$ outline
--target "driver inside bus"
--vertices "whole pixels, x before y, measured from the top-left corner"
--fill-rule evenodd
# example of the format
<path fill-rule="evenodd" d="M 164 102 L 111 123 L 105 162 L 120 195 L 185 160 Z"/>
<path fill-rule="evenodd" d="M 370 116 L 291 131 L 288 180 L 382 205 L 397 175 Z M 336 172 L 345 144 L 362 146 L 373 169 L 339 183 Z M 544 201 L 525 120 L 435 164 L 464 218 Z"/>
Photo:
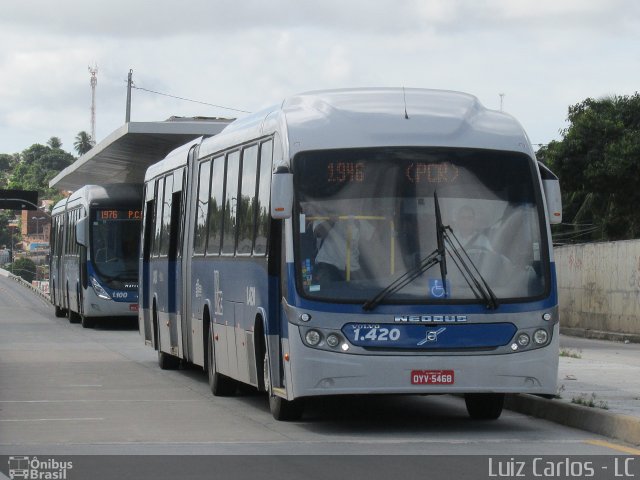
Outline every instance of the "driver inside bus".
<path fill-rule="evenodd" d="M 337 281 L 357 279 L 362 277 L 361 270 L 359 242 L 364 241 L 370 241 L 374 233 L 374 227 L 366 220 L 360 220 L 355 217 L 320 220 L 314 221 L 312 226 L 314 235 L 316 239 L 317 251 L 315 259 L 315 280 L 322 285 Z"/>
<path fill-rule="evenodd" d="M 457 238 L 460 242 L 465 250 L 472 250 L 476 249 L 492 251 L 494 250 L 487 236 L 482 233 L 481 229 L 478 228 L 475 211 L 470 205 L 463 205 L 457 212 L 455 219 L 455 228 L 454 232 Z"/>

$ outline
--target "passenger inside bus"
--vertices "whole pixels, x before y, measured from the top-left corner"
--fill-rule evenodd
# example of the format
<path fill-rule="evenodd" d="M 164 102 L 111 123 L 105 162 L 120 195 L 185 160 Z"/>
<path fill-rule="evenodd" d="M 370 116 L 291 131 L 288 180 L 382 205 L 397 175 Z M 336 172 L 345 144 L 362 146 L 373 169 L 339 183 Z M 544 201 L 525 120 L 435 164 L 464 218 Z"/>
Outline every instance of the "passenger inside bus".
<path fill-rule="evenodd" d="M 314 221 L 312 227 L 317 244 L 317 253 L 315 259 L 315 278 L 317 283 L 321 285 L 331 282 L 357 279 L 362 276 L 360 261 L 360 250 L 359 246 L 361 241 L 369 241 L 373 235 L 375 229 L 368 221 L 354 217 L 320 220 Z"/>

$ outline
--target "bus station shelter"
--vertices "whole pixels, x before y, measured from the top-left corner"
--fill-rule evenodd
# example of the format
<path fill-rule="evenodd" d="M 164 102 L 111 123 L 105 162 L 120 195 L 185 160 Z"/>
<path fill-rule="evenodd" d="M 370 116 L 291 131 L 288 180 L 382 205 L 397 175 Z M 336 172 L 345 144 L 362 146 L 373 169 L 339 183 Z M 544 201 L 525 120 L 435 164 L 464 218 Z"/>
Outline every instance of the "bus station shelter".
<path fill-rule="evenodd" d="M 146 170 L 149 166 L 161 160 L 174 149 L 199 137 L 216 135 L 226 127 L 233 119 L 196 117 L 192 118 L 172 117 L 166 121 L 154 122 L 129 122 L 120 127 L 52 179 L 48 186 L 64 190 L 76 190 L 87 184 L 103 185 L 117 183 L 143 183 Z"/>

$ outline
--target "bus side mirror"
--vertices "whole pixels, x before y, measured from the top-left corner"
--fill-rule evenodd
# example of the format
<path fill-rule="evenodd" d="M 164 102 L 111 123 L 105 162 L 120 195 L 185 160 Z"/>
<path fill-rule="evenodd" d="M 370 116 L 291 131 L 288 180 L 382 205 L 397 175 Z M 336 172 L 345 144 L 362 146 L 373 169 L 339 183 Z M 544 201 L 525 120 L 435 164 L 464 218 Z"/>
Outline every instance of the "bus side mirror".
<path fill-rule="evenodd" d="M 86 231 L 86 227 L 87 217 L 85 217 L 77 221 L 76 228 L 76 243 L 82 246 L 87 247 Z"/>
<path fill-rule="evenodd" d="M 562 207 L 561 192 L 558 177 L 545 165 L 541 162 L 538 161 L 538 167 L 542 182 L 545 198 L 547 208 L 547 212 L 550 224 L 560 224 L 562 221 Z"/>
<path fill-rule="evenodd" d="M 286 219 L 291 217 L 293 205 L 293 173 L 285 172 L 279 173 L 277 172 L 272 175 L 271 200 L 271 215 L 273 219 Z"/>
<path fill-rule="evenodd" d="M 560 185 L 558 179 L 545 179 L 543 182 L 543 187 L 546 200 L 548 217 L 550 224 L 560 224 L 562 221 L 562 205 Z"/>

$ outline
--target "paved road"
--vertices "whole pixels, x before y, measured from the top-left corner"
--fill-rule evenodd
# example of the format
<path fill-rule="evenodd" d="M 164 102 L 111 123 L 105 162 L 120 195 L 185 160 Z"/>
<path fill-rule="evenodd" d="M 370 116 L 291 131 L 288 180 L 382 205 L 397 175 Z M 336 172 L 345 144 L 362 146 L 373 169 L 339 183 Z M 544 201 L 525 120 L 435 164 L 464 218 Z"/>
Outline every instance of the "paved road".
<path fill-rule="evenodd" d="M 199 370 L 162 371 L 157 367 L 155 352 L 144 345 L 134 324 L 102 325 L 91 331 L 53 316 L 53 307 L 34 293 L 6 278 L 0 276 L 0 455 L 127 454 L 370 454 L 579 455 L 630 453 L 624 447 L 602 437 L 508 411 L 497 422 L 471 422 L 460 398 L 447 396 L 319 399 L 313 402 L 302 421 L 289 423 L 275 421 L 271 416 L 264 396 L 249 393 L 231 398 L 214 398 L 210 393 L 205 375 Z"/>
<path fill-rule="evenodd" d="M 580 338 L 562 335 L 560 340 L 561 350 L 559 373 L 559 388 L 561 397 L 567 400 L 576 399 L 593 400 L 596 405 L 605 406 L 609 412 L 640 418 L 640 344 Z"/>

